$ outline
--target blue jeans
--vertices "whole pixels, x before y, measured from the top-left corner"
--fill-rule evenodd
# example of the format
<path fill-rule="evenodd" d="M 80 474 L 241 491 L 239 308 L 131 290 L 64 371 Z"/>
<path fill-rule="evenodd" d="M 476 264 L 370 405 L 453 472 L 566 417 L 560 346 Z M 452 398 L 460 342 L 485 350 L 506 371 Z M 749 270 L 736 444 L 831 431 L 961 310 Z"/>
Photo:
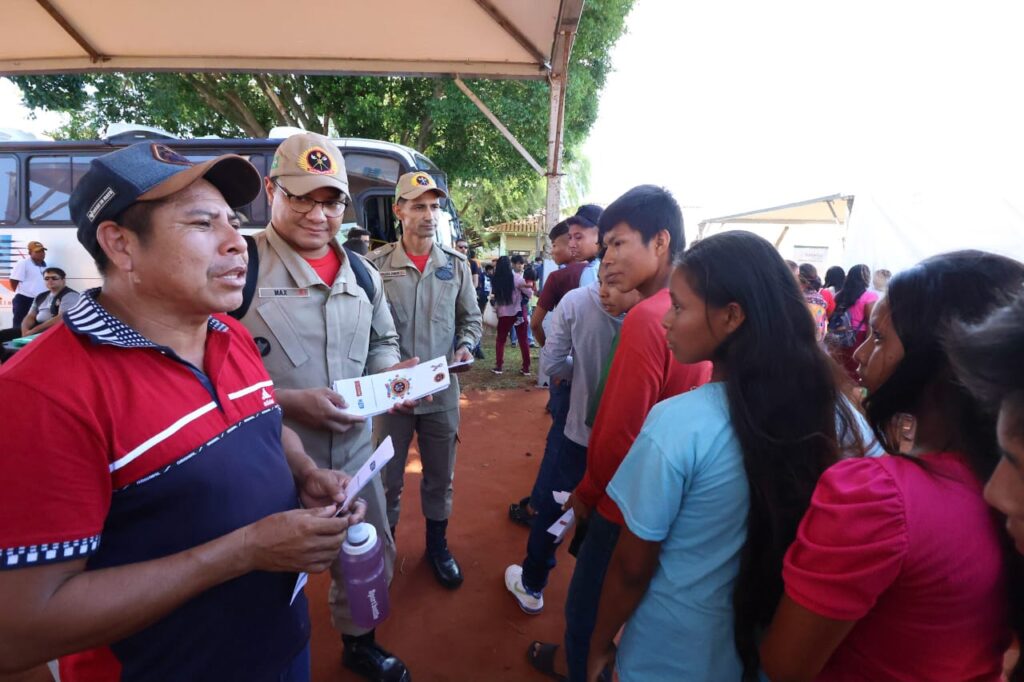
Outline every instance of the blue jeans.
<path fill-rule="evenodd" d="M 309 682 L 311 677 L 311 662 L 310 645 L 308 641 L 304 648 L 292 661 L 279 677 L 279 682 Z"/>
<path fill-rule="evenodd" d="M 523 586 L 532 591 L 539 592 L 545 588 L 550 571 L 555 567 L 557 545 L 554 536 L 546 531 L 563 513 L 561 506 L 553 498 L 552 491 L 572 491 L 578 485 L 584 474 L 586 467 L 587 448 L 563 436 L 560 450 L 549 453 L 546 449 L 531 499 L 531 506 L 534 512 L 527 544 L 527 555 L 523 562 Z"/>
<path fill-rule="evenodd" d="M 545 488 L 550 499 L 550 489 L 545 487 L 545 482 L 551 479 L 554 474 L 557 456 L 561 449 L 564 438 L 564 429 L 568 413 L 571 388 L 571 382 L 563 381 L 556 384 L 553 377 L 549 383 L 549 394 L 548 409 L 552 418 L 552 424 L 547 435 L 544 453 L 530 497 L 530 505 L 532 509 L 536 503 L 544 504 L 540 497 L 545 495 Z"/>
<path fill-rule="evenodd" d="M 587 674 L 586 670 L 590 641 L 596 622 L 598 606 L 606 573 L 621 530 L 620 526 L 606 519 L 595 509 L 590 516 L 587 533 L 580 549 L 568 593 L 565 612 L 566 621 L 565 650 L 570 682 L 586 682 Z"/>

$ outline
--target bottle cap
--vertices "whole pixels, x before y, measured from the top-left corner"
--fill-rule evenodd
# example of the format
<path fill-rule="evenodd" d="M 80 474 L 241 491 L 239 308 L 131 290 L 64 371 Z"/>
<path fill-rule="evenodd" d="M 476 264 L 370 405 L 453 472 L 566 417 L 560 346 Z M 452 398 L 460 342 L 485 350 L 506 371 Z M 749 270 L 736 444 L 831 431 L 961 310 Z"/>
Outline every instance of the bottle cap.
<path fill-rule="evenodd" d="M 346 554 L 353 555 L 358 555 L 366 553 L 375 547 L 377 540 L 377 535 L 376 528 L 369 523 L 364 522 L 355 525 L 348 528 L 346 538 L 343 544 L 343 550 Z"/>

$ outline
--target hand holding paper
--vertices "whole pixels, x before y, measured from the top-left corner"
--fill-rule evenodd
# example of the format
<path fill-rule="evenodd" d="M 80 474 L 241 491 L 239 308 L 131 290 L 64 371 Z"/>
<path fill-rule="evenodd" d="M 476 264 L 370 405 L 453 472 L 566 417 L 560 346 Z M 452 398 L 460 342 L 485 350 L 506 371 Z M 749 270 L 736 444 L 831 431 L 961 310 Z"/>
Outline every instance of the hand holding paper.
<path fill-rule="evenodd" d="M 334 385 L 334 390 L 343 397 L 346 403 L 345 413 L 364 417 L 381 414 L 410 400 L 417 400 L 445 389 L 451 384 L 446 358 L 442 356 L 412 367 L 396 368 L 383 372 L 354 379 L 338 380 Z"/>

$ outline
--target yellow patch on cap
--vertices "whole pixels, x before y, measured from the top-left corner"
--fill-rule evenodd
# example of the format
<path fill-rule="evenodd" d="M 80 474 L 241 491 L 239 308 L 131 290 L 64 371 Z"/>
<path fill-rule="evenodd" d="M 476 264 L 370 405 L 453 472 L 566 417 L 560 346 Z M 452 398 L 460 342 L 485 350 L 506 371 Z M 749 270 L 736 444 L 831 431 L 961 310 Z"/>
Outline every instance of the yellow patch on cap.
<path fill-rule="evenodd" d="M 298 156 L 298 166 L 305 172 L 320 175 L 337 175 L 337 169 L 330 156 L 327 151 L 320 147 L 315 146 L 308 149 Z"/>

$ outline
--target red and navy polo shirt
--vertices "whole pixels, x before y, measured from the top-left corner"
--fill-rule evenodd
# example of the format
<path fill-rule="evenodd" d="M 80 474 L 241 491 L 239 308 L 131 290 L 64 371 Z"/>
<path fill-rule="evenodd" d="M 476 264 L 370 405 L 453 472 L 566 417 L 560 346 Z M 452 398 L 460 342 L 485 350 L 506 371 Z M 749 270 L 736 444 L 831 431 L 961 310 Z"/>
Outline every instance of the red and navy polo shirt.
<path fill-rule="evenodd" d="M 299 507 L 296 488 L 281 445 L 282 414 L 252 338 L 242 325 L 223 315 L 209 318 L 204 367 L 196 368 L 169 349 L 153 343 L 108 313 L 98 302 L 99 289 L 85 292 L 78 305 L 64 314 L 65 323 L 46 332 L 0 368 L 0 401 L 5 415 L 4 442 L 0 455 L 0 480 L 6 482 L 0 500 L 0 571 L 84 558 L 89 571 L 169 556 L 219 537 L 272 514 Z M 303 595 L 290 604 L 296 574 L 253 572 L 208 590 L 149 627 L 109 647 L 62 659 L 63 680 L 274 680 L 306 645 L 309 637 L 308 608 Z"/>

